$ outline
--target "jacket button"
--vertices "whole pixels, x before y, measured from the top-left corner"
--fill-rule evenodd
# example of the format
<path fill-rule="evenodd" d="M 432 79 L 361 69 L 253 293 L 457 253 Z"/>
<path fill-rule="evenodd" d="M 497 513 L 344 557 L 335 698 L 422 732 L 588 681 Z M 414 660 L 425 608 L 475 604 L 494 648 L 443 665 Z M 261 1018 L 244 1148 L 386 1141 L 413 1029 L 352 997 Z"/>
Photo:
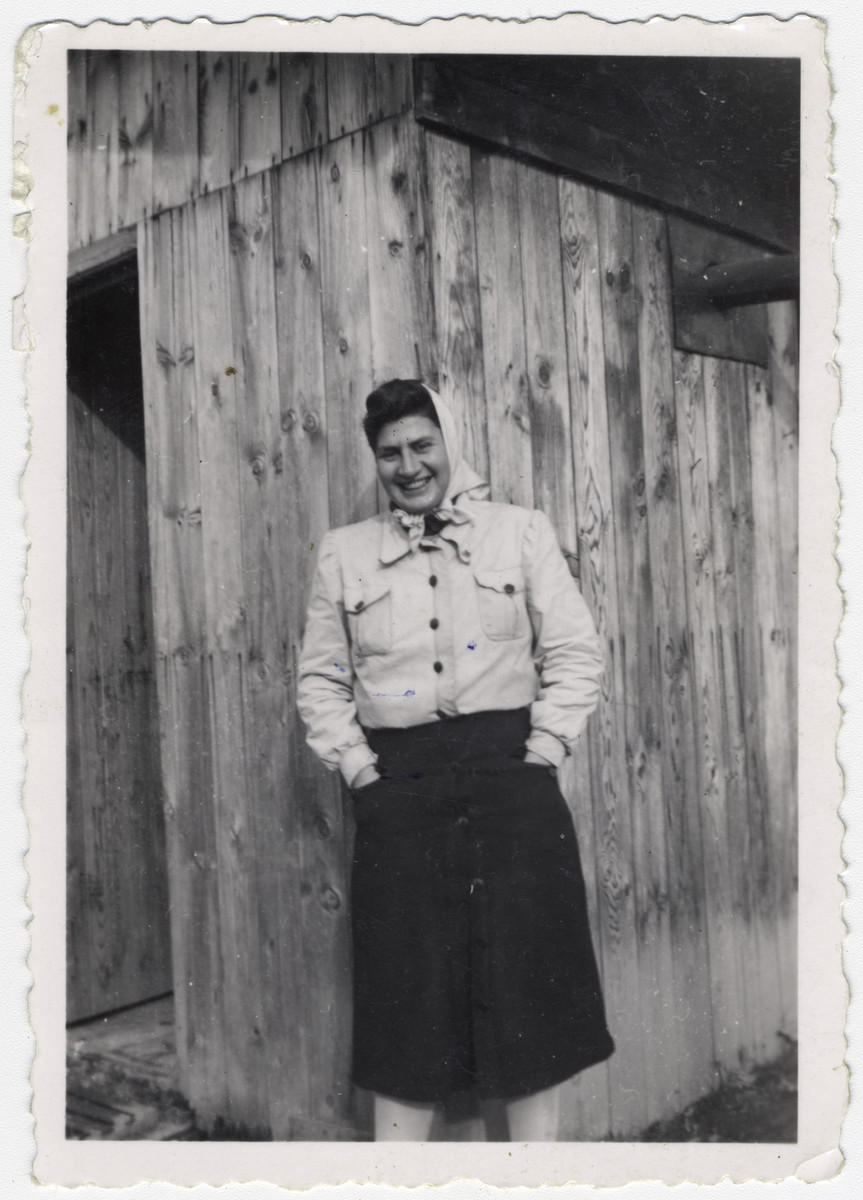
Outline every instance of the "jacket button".
<path fill-rule="evenodd" d="M 514 593 L 515 589 L 514 585 L 510 583 L 506 583 L 504 587 L 504 591 L 508 594 Z"/>
<path fill-rule="evenodd" d="M 360 600 L 356 602 L 356 611 L 361 611 L 364 607 L 364 601 Z"/>
<path fill-rule="evenodd" d="M 436 673 L 440 673 L 444 670 L 443 665 L 440 661 L 436 661 L 433 665 Z"/>
<path fill-rule="evenodd" d="M 438 579 L 436 575 L 431 575 L 429 578 L 429 584 L 433 587 L 437 587 Z"/>
<path fill-rule="evenodd" d="M 468 818 L 464 816 L 457 817 L 456 825 L 461 828 L 466 828 L 468 825 Z"/>
<path fill-rule="evenodd" d="M 438 629 L 440 624 L 439 619 L 435 617 L 431 619 L 429 623 L 431 629 L 436 630 Z"/>

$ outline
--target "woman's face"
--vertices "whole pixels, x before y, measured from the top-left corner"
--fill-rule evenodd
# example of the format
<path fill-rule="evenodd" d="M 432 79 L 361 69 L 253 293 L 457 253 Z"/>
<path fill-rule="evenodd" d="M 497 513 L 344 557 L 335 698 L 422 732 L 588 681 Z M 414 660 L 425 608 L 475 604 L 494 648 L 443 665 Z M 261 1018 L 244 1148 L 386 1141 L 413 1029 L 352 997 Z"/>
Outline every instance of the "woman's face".
<path fill-rule="evenodd" d="M 409 513 L 425 513 L 437 508 L 444 500 L 450 476 L 450 466 L 441 431 L 429 417 L 412 415 L 385 425 L 379 435 L 375 452 L 377 472 L 385 491 L 396 506 Z"/>

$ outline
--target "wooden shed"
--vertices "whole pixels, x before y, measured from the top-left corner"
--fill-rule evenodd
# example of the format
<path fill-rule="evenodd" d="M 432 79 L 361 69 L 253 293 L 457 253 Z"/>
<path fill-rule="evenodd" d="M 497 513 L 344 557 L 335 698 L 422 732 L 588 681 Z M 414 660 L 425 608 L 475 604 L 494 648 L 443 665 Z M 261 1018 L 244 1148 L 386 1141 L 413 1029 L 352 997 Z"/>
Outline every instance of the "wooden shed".
<path fill-rule="evenodd" d="M 337 781 L 307 751 L 293 696 L 314 549 L 326 529 L 373 514 L 378 503 L 372 460 L 358 433 L 364 395 L 388 377 L 421 375 L 449 395 L 463 423 L 468 459 L 490 478 L 494 498 L 540 508 L 550 516 L 609 650 L 602 702 L 561 778 L 580 838 L 616 1055 L 568 1084 L 561 1139 L 633 1138 L 711 1089 L 728 1070 L 774 1058 L 796 1023 L 797 162 L 799 73 L 797 60 L 498 59 L 326 54 L 69 52 L 69 502 L 68 1013 L 74 1020 L 173 990 L 183 1088 L 202 1127 L 271 1139 L 368 1136 L 350 1081 L 349 813 Z M 744 116 L 760 105 L 759 131 Z"/>

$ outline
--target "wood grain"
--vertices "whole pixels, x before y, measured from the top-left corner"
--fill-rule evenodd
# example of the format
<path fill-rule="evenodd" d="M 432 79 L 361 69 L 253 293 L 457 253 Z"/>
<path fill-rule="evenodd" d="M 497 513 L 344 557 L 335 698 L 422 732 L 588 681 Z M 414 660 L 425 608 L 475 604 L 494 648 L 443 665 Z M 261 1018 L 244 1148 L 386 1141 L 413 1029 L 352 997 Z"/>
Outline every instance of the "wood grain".
<path fill-rule="evenodd" d="M 503 156 L 486 154 L 473 150 L 472 165 L 482 336 L 490 478 L 493 499 L 533 507 L 533 475 L 527 358 L 523 310 L 513 299 L 521 296 L 522 285 L 516 164 Z"/>
<path fill-rule="evenodd" d="M 204 573 L 198 428 L 199 396 L 196 384 L 192 302 L 190 213 L 182 210 L 144 224 L 139 245 L 142 360 L 144 378 L 149 530 L 157 681 L 161 729 L 162 782 L 173 920 L 171 924 L 178 1054 L 183 1088 L 205 1129 L 227 1110 L 227 1088 L 223 1061 L 225 1030 L 222 1003 L 222 961 L 217 888 L 210 709 L 206 665 Z"/>
<path fill-rule="evenodd" d="M 227 186 L 233 179 L 240 165 L 240 132 L 239 125 L 240 103 L 239 55 L 227 53 L 199 52 L 197 60 L 198 80 L 198 135 L 199 187 L 202 194 Z"/>
<path fill-rule="evenodd" d="M 293 52 L 280 55 L 281 81 L 281 157 L 286 160 L 317 146 L 328 139 L 328 120 L 326 96 L 326 58 L 325 54 Z"/>
<path fill-rule="evenodd" d="M 375 58 L 370 54 L 329 53 L 326 57 L 327 103 L 329 136 L 333 140 L 364 127 L 374 120 L 377 108 L 376 91 Z"/>
<path fill-rule="evenodd" d="M 244 53 L 239 56 L 238 70 L 239 78 L 239 125 L 240 175 L 246 176 L 265 169 L 281 159 L 281 118 L 280 69 L 277 53 Z"/>
<path fill-rule="evenodd" d="M 433 327 L 436 333 L 438 387 L 449 400 L 464 431 L 464 451 L 466 459 L 484 478 L 488 479 L 488 451 L 476 235 L 475 231 L 470 152 L 468 147 L 426 132 L 423 136 L 429 192 L 429 227 L 434 307 Z"/>
<path fill-rule="evenodd" d="M 92 197 L 89 214 L 88 240 L 94 240 L 116 231 L 119 199 L 119 128 L 118 123 L 120 88 L 119 70 L 120 56 L 116 51 L 89 51 L 87 61 L 87 127 L 89 158 L 87 168 Z"/>
<path fill-rule="evenodd" d="M 67 104 L 66 108 L 67 140 L 68 221 L 67 226 L 68 245 L 70 250 L 86 245 L 89 239 L 89 205 L 91 201 L 91 190 L 88 170 L 87 105 L 87 50 L 69 50 L 67 57 Z"/>
<path fill-rule="evenodd" d="M 413 99 L 413 56 L 405 54 L 374 54 L 376 116 L 381 119 L 404 112 L 411 107 Z"/>
<path fill-rule="evenodd" d="M 371 516 L 377 507 L 374 461 L 360 428 L 365 399 L 372 388 L 372 360 L 367 233 L 362 138 L 352 134 L 324 148 L 318 160 L 318 197 L 321 244 L 321 279 L 327 412 L 330 520 L 335 527 Z"/>
<path fill-rule="evenodd" d="M 119 124 L 118 128 L 119 186 L 117 228 L 123 228 L 149 216 L 152 203 L 153 141 L 154 108 L 152 55 L 148 52 L 120 56 L 119 71 Z"/>
<path fill-rule="evenodd" d="M 673 385 L 670 283 L 666 226 L 660 213 L 633 205 L 634 284 L 641 301 L 638 307 L 638 349 L 641 419 L 643 435 L 651 586 L 653 591 L 659 715 L 662 743 L 672 930 L 679 998 L 686 997 L 687 1007 L 680 1012 L 687 1045 L 694 1049 L 681 1058 L 681 1084 L 685 1100 L 691 1100 L 717 1081 L 712 1063 L 693 1047 L 714 1046 L 712 994 L 716 984 L 711 975 L 705 927 L 709 933 L 714 914 L 707 906 L 701 794 L 692 671 L 692 630 L 688 611 L 680 509 L 677 432 Z"/>
<path fill-rule="evenodd" d="M 156 213 L 182 203 L 197 193 L 199 184 L 198 161 L 198 123 L 197 102 L 198 94 L 197 57 L 194 52 L 159 51 L 153 53 L 154 122 L 153 151 L 153 188 L 152 211 Z"/>

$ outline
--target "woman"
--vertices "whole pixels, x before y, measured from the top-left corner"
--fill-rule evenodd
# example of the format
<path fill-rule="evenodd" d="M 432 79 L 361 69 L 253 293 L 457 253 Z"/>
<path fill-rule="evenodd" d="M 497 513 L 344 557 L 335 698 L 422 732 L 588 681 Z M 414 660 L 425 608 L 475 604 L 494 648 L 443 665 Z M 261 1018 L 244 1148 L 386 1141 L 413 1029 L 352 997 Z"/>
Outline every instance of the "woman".
<path fill-rule="evenodd" d="M 436 1104 L 463 1090 L 505 1101 L 513 1140 L 554 1139 L 560 1082 L 611 1055 L 573 825 L 554 775 L 596 705 L 603 658 L 593 623 L 543 513 L 489 502 L 487 484 L 462 460 L 455 422 L 445 402 L 418 380 L 391 380 L 368 396 L 364 427 L 390 511 L 327 534 L 320 548 L 300 668 L 299 703 L 311 746 L 330 769 L 340 769 L 353 794 L 357 829 L 352 880 L 354 959 L 354 1083 L 375 1092 L 375 1137 L 420 1140 L 427 1138 Z"/>

